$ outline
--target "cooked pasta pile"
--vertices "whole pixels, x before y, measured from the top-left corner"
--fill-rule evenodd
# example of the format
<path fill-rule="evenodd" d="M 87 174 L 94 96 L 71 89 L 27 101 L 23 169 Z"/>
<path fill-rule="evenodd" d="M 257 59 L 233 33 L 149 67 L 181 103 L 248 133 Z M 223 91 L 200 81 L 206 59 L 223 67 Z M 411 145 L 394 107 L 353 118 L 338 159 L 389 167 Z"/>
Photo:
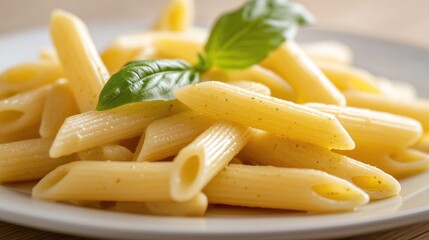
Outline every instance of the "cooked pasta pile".
<path fill-rule="evenodd" d="M 39 61 L 17 65 L 0 74 L 0 183 L 40 180 L 33 189 L 31 197 L 42 200 L 63 201 L 85 206 L 97 206 L 102 202 L 111 202 L 109 208 L 119 211 L 162 215 L 203 216 L 209 204 L 220 204 L 249 207 L 299 210 L 310 212 L 350 211 L 373 200 L 399 195 L 400 185 L 397 179 L 424 171 L 429 167 L 429 128 L 429 102 L 417 98 L 414 89 L 406 83 L 383 79 L 351 65 L 352 53 L 348 47 L 336 42 L 323 42 L 301 45 L 290 38 L 260 63 L 243 70 L 229 71 L 213 68 L 204 73 L 201 82 L 181 87 L 174 92 L 174 100 L 129 103 L 106 111 L 95 111 L 101 90 L 109 78 L 129 61 L 149 59 L 182 59 L 195 64 L 207 37 L 206 30 L 193 27 L 193 2 L 189 0 L 172 0 L 152 29 L 144 33 L 119 36 L 99 55 L 84 23 L 71 13 L 59 10 L 52 13 L 50 31 L 55 50 L 41 49 Z"/>

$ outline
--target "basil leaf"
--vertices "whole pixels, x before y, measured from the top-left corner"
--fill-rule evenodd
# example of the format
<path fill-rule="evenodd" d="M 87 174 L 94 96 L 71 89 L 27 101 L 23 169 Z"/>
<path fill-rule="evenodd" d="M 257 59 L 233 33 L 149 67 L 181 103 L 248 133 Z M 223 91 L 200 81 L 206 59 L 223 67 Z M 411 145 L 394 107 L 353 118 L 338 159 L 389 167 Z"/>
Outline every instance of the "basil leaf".
<path fill-rule="evenodd" d="M 105 110 L 120 106 L 127 103 L 136 102 L 141 102 L 159 100 L 169 100 L 174 99 L 173 94 L 174 90 L 182 86 L 188 85 L 199 81 L 199 73 L 194 70 L 187 62 L 180 60 L 149 60 L 132 62 L 126 65 L 111 77 L 102 90 L 100 94 L 97 110 Z"/>
<path fill-rule="evenodd" d="M 272 51 L 279 47 L 279 45 L 287 39 L 295 36 L 299 25 L 306 25 L 313 21 L 310 13 L 301 5 L 290 2 L 286 0 L 252 0 L 239 9 L 221 16 L 217 21 L 211 32 L 209 39 L 205 47 L 207 62 L 224 70 L 237 70 L 246 68 L 261 61 Z"/>

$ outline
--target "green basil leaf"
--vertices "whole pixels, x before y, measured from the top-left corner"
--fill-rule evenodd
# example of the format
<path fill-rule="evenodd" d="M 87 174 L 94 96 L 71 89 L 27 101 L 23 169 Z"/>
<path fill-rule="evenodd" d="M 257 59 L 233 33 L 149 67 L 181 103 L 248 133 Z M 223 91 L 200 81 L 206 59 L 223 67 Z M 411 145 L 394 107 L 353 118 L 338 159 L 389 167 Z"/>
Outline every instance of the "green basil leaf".
<path fill-rule="evenodd" d="M 217 21 L 211 32 L 209 39 L 205 47 L 207 62 L 215 66 L 225 70 L 237 70 L 246 68 L 261 61 L 272 51 L 279 47 L 286 39 L 294 37 L 297 31 L 298 26 L 309 24 L 313 19 L 310 13 L 301 5 L 283 0 L 252 0 L 239 9 L 221 16 Z"/>
<path fill-rule="evenodd" d="M 132 62 L 126 65 L 111 77 L 102 90 L 100 94 L 97 110 L 105 110 L 109 109 L 133 102 L 142 102 L 160 100 L 169 100 L 174 99 L 173 91 L 182 86 L 188 85 L 199 81 L 199 73 L 190 66 L 187 62 L 180 60 L 169 60 L 164 59 L 160 60 L 149 60 Z"/>

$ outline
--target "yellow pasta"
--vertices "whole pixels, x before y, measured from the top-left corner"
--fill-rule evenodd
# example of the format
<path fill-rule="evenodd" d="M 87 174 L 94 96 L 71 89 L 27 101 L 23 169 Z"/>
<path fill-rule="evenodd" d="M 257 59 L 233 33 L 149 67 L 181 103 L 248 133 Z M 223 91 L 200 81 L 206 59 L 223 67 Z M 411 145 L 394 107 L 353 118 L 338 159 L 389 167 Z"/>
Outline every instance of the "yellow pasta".
<path fill-rule="evenodd" d="M 195 196 L 195 197 L 188 201 L 182 202 L 147 202 L 143 203 L 135 202 L 117 202 L 114 210 L 125 212 L 144 214 L 151 214 L 171 216 L 203 216 L 207 209 L 208 205 L 208 199 L 202 192 Z"/>
<path fill-rule="evenodd" d="M 307 102 L 319 102 L 344 106 L 346 102 L 344 97 L 341 93 L 323 74 L 316 65 L 294 41 L 289 40 L 269 55 L 266 59 L 261 62 L 262 66 L 273 71 L 290 83 L 296 92 L 296 101 L 300 103 Z"/>
<path fill-rule="evenodd" d="M 79 113 L 75 100 L 69 87 L 66 81 L 64 81 L 56 84 L 46 97 L 46 101 L 43 108 L 42 118 L 39 131 L 41 137 L 50 138 L 55 137 L 58 131 L 66 118 L 72 115 Z"/>
<path fill-rule="evenodd" d="M 377 149 L 363 148 L 357 148 L 352 151 L 341 151 L 342 154 L 346 155 L 363 162 L 377 167 L 389 174 L 398 179 L 422 172 L 429 168 L 429 155 L 423 152 L 417 150 L 411 149 L 406 149 L 402 150 L 392 153 L 386 153 L 385 151 L 381 151 Z"/>
<path fill-rule="evenodd" d="M 368 202 L 369 198 L 368 195 L 347 181 L 317 170 L 283 168 L 267 166 L 252 166 L 231 164 L 217 175 L 205 188 L 204 191 L 208 198 L 210 203 L 233 205 L 252 207 L 259 207 L 283 209 L 289 209 L 314 212 L 335 211 L 344 211 L 351 210 Z"/>
<path fill-rule="evenodd" d="M 419 120 L 425 130 L 429 130 L 429 104 L 428 100 L 421 99 L 417 99 L 413 100 L 400 98 L 396 97 L 389 97 L 381 95 L 372 94 L 352 91 L 344 92 L 349 105 L 355 107 L 366 108 L 374 110 L 388 112 L 405 116 Z"/>
<path fill-rule="evenodd" d="M 318 62 L 317 65 L 322 71 L 337 88 L 342 91 L 349 90 L 354 90 L 373 93 L 380 93 L 381 91 L 374 76 L 365 71 L 349 66 L 345 65 L 328 63 L 322 62 Z"/>
<path fill-rule="evenodd" d="M 218 121 L 200 135 L 191 143 L 182 149 L 174 159 L 174 166 L 172 170 L 170 182 L 170 193 L 172 198 L 177 201 L 185 201 L 190 199 L 196 195 L 218 172 L 222 170 L 244 146 L 247 142 L 251 134 L 250 128 L 239 124 L 226 121 Z"/>
<path fill-rule="evenodd" d="M 103 52 L 101 56 L 104 62 L 111 73 L 114 73 L 127 63 L 139 57 L 144 51 L 155 52 L 158 58 L 181 58 L 193 63 L 197 61 L 197 53 L 202 52 L 202 45 L 206 38 L 205 32 L 194 28 L 184 32 L 156 31 L 151 31 L 143 34 L 125 35 L 118 38 Z"/>
<path fill-rule="evenodd" d="M 218 70 L 211 70 L 204 74 L 203 78 L 210 80 L 220 81 L 224 82 L 241 80 L 245 80 L 257 82 L 261 83 L 265 85 L 270 88 L 271 94 L 274 97 L 291 101 L 295 99 L 295 93 L 291 86 L 283 79 L 273 72 L 262 67 L 257 65 L 255 65 L 247 69 L 238 71 L 230 71 L 226 72 Z"/>
<path fill-rule="evenodd" d="M 27 91 L 22 93 L 6 99 L 0 100 L 0 136 L 8 134 L 12 134 L 27 129 L 31 126 L 35 126 L 40 124 L 43 108 L 45 103 L 46 97 L 52 87 L 51 85 L 47 85 L 33 90 Z"/>
<path fill-rule="evenodd" d="M 33 189 L 32 196 L 39 199 L 52 200 L 77 200 L 100 201 L 157 201 L 161 202 L 166 201 L 171 201 L 168 189 L 169 170 L 171 171 L 171 163 L 156 163 L 116 162 L 88 161 L 79 161 L 63 165 L 46 175 Z"/>
<path fill-rule="evenodd" d="M 57 63 L 49 61 L 40 61 L 38 62 L 26 63 L 18 65 L 9 69 L 4 72 L 0 74 L 0 92 L 2 92 L 5 97 L 9 94 L 15 94 L 38 88 L 42 86 L 47 84 L 52 83 L 56 80 L 64 76 L 61 66 Z"/>
<path fill-rule="evenodd" d="M 149 124 L 141 138 L 135 154 L 136 158 L 136 161 L 157 161 L 169 157 L 174 156 L 184 147 L 191 142 L 201 133 L 209 127 L 215 120 L 198 112 L 192 111 L 187 111 L 182 113 L 177 114 L 152 122 L 154 123 Z"/>
<path fill-rule="evenodd" d="M 393 97 L 403 99 L 407 99 L 414 100 L 418 97 L 417 96 L 416 90 L 414 86 L 406 82 L 394 81 L 384 78 L 381 77 L 377 78 L 377 84 L 379 89 L 382 94 L 389 97 Z"/>
<path fill-rule="evenodd" d="M 332 114 L 337 118 L 347 131 L 355 142 L 357 146 L 375 147 L 379 149 L 389 149 L 389 151 L 393 151 L 411 146 L 419 139 L 422 133 L 422 128 L 420 123 L 413 119 L 397 115 L 381 112 L 373 111 L 365 109 L 349 107 L 341 107 L 330 105 L 316 103 L 306 104 L 315 109 Z"/>
<path fill-rule="evenodd" d="M 108 144 L 110 145 L 106 145 L 97 147 L 79 152 L 77 154 L 78 159 L 83 160 L 96 160 L 101 161 L 99 160 L 118 161 L 132 161 L 133 159 L 133 154 L 130 150 L 125 147 L 115 144 Z"/>
<path fill-rule="evenodd" d="M 153 101 L 155 102 L 132 103 L 113 109 L 106 111 L 92 111 L 72 116 L 66 119 L 55 139 L 50 150 L 50 157 L 59 157 L 105 144 L 134 137 L 140 135 L 148 124 L 155 119 L 164 117 L 176 113 L 185 109 L 184 106 L 176 101 Z"/>
<path fill-rule="evenodd" d="M 307 55 L 313 60 L 317 62 L 321 61 L 333 63 L 346 65 L 352 63 L 353 55 L 351 49 L 347 46 L 339 42 L 329 41 L 319 42 L 309 43 L 301 45 L 302 48 Z"/>
<path fill-rule="evenodd" d="M 176 98 L 192 109 L 208 114 L 215 117 L 247 125 L 274 133 L 278 135 L 285 136 L 312 143 L 329 148 L 338 149 L 354 149 L 354 143 L 350 137 L 338 121 L 333 115 L 324 113 L 313 109 L 290 102 L 255 93 L 219 82 L 212 81 L 210 82 L 205 82 L 190 86 L 183 87 L 175 91 Z"/>
<path fill-rule="evenodd" d="M 103 86 L 109 77 L 109 73 L 100 58 L 90 36 L 86 25 L 77 17 L 64 11 L 57 10 L 51 15 L 50 30 L 52 39 L 59 57 L 60 61 L 75 97 L 78 106 L 81 112 L 94 110 L 97 103 L 99 94 Z"/>
<path fill-rule="evenodd" d="M 6 134 L 1 134 L 0 137 L 0 144 L 3 143 L 8 143 L 23 140 L 29 139 L 38 138 L 40 137 L 39 130 L 39 126 L 37 123 L 36 125 L 30 126 L 27 128 L 22 129 L 17 132 Z"/>
<path fill-rule="evenodd" d="M 412 146 L 412 148 L 428 153 L 429 153 L 429 133 L 427 132 L 425 132 L 416 144 Z"/>
<path fill-rule="evenodd" d="M 20 141 L 9 143 L 0 144 L 0 183 L 33 180 L 40 179 L 54 169 L 59 166 L 72 161 L 74 156 L 63 157 L 54 159 L 49 157 L 49 150 L 52 140 L 50 139 L 39 138 L 37 139 L 33 139 Z"/>
<path fill-rule="evenodd" d="M 58 56 L 57 55 L 56 51 L 50 48 L 42 48 L 39 52 L 39 57 L 40 61 L 44 61 L 57 63 L 59 64 Z"/>
<path fill-rule="evenodd" d="M 327 149 L 314 145 L 299 141 L 282 138 L 266 132 L 259 131 L 253 136 L 249 142 L 240 153 L 239 157 L 247 162 L 282 167 L 303 168 L 320 170 L 349 181 L 367 193 L 371 199 L 378 199 L 390 197 L 397 195 L 401 189 L 398 181 L 391 176 L 376 168 L 336 153 L 331 152 Z"/>
<path fill-rule="evenodd" d="M 194 4 L 193 0 L 171 0 L 169 4 L 161 14 L 154 28 L 157 30 L 184 31 L 189 28 L 193 25 L 194 17 Z"/>
<path fill-rule="evenodd" d="M 271 91 L 270 90 L 267 86 L 257 82 L 251 81 L 246 81 L 243 80 L 239 81 L 231 81 L 225 82 L 228 84 L 239 87 L 239 88 L 246 89 L 246 90 L 268 96 L 271 95 Z"/>

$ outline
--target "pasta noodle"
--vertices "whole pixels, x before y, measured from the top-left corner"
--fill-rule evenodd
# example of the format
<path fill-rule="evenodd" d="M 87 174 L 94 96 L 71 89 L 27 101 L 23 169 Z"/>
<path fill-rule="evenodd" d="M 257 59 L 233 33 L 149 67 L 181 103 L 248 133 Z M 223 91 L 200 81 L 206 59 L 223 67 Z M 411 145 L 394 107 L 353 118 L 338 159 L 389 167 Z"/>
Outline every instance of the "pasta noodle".
<path fill-rule="evenodd" d="M 80 110 L 82 112 L 94 110 L 97 103 L 99 94 L 104 84 L 109 79 L 109 74 L 106 68 L 102 62 L 92 41 L 88 31 L 85 25 L 80 19 L 73 15 L 63 11 L 57 10 L 52 14 L 50 26 L 51 36 L 63 68 Z"/>
<path fill-rule="evenodd" d="M 46 101 L 43 108 L 41 123 L 39 132 L 41 137 L 50 138 L 54 138 L 66 118 L 79 112 L 74 99 L 67 82 L 60 82 L 56 84 L 46 97 Z"/>
<path fill-rule="evenodd" d="M 345 92 L 345 95 L 350 106 L 370 109 L 378 111 L 382 111 L 405 116 L 419 120 L 425 130 L 429 130 L 429 103 L 427 100 L 419 99 L 400 99 L 400 100 L 396 97 L 389 97 L 385 96 L 352 91 Z"/>
<path fill-rule="evenodd" d="M 183 31 L 189 28 L 193 25 L 194 11 L 194 4 L 192 0 L 172 0 L 161 15 L 155 26 L 156 31 L 157 30 Z"/>
<path fill-rule="evenodd" d="M 36 89 L 24 92 L 20 94 L 15 95 L 12 97 L 0 100 L 0 135 L 13 134 L 22 130 L 27 129 L 31 126 L 39 125 L 40 124 L 43 106 L 44 106 L 46 97 L 52 87 L 51 85 L 47 85 Z"/>
<path fill-rule="evenodd" d="M 235 71 L 225 72 L 217 70 L 212 70 L 204 74 L 204 78 L 211 80 L 226 82 L 230 81 L 245 80 L 262 83 L 263 84 L 270 88 L 271 95 L 277 98 L 288 100 L 295 100 L 295 93 L 291 86 L 283 79 L 274 73 L 262 67 L 256 65 L 247 69 L 239 71 Z"/>
<path fill-rule="evenodd" d="M 322 62 L 318 62 L 317 65 L 322 71 L 337 88 L 342 91 L 349 90 L 354 90 L 372 93 L 380 93 L 381 91 L 374 76 L 365 71 L 349 66 L 345 65 L 328 63 Z"/>
<path fill-rule="evenodd" d="M 399 194 L 400 186 L 398 182 L 391 176 L 376 168 L 344 156 L 339 154 L 334 153 L 324 148 L 303 142 L 283 138 L 264 132 L 259 132 L 253 136 L 249 142 L 240 153 L 240 158 L 248 162 L 255 164 L 261 164 L 282 167 L 317 169 L 347 180 L 363 190 L 373 199 L 377 199 L 389 197 Z"/>
<path fill-rule="evenodd" d="M 11 68 L 0 74 L 0 92 L 2 92 L 5 97 L 38 88 L 42 86 L 53 82 L 64 75 L 60 65 L 56 62 L 48 61 L 38 61 L 40 62 L 27 63 L 21 64 Z"/>
<path fill-rule="evenodd" d="M 256 128 L 262 129 L 283 136 L 289 137 L 334 149 L 354 149 L 354 143 L 344 129 L 333 115 L 324 113 L 290 102 L 255 93 L 219 82 L 212 81 L 197 84 L 180 88 L 175 93 L 176 98 L 192 109 L 208 114 L 215 117 L 244 124 Z"/>
<path fill-rule="evenodd" d="M 357 146 L 362 146 L 371 147 L 375 146 L 379 149 L 388 149 L 391 151 L 395 151 L 391 149 L 402 149 L 413 145 L 420 137 L 422 133 L 422 128 L 419 122 L 413 119 L 397 115 L 369 110 L 350 107 L 341 107 L 330 105 L 315 103 L 308 104 L 306 105 L 318 110 L 335 115 L 335 116 L 341 123 L 355 142 Z"/>
<path fill-rule="evenodd" d="M 59 157 L 101 145 L 137 136 L 142 133 L 145 128 L 151 121 L 182 111 L 185 107 L 176 101 L 171 101 L 167 102 L 161 101 L 154 102 L 132 103 L 111 110 L 100 112 L 96 111 L 92 111 L 72 116 L 66 119 L 55 139 L 50 150 L 50 157 Z"/>
<path fill-rule="evenodd" d="M 353 58 L 353 53 L 349 47 L 339 42 L 329 41 L 324 41 L 322 42 L 309 43 L 301 45 L 301 46 L 305 53 L 313 60 L 317 62 L 327 62 L 346 65 L 351 63 Z"/>
<path fill-rule="evenodd" d="M 155 121 L 148 126 L 141 138 L 135 154 L 136 157 L 136 161 L 157 161 L 169 157 L 174 156 L 184 147 L 191 142 L 201 133 L 209 127 L 215 120 L 200 113 L 193 111 L 188 111 L 177 114 Z"/>
<path fill-rule="evenodd" d="M 0 144 L 0 183 L 41 179 L 41 178 L 60 165 L 70 162 L 74 159 L 74 156 L 70 156 L 53 159 L 49 157 L 48 151 L 53 140 L 49 139 L 40 138 L 36 139 L 32 139 L 9 143 Z"/>
<path fill-rule="evenodd" d="M 133 153 L 128 149 L 125 147 L 115 144 L 109 144 L 111 145 L 107 145 L 93 148 L 88 150 L 82 151 L 77 153 L 77 157 L 81 160 L 95 160 L 124 161 L 132 161 L 133 157 Z"/>
<path fill-rule="evenodd" d="M 263 207 L 283 209 L 290 209 L 315 212 L 332 211 L 339 211 L 350 210 L 368 202 L 369 198 L 365 193 L 350 183 L 346 181 L 317 170 L 301 169 L 279 168 L 267 166 L 257 166 L 237 165 L 231 164 L 217 175 L 206 187 L 204 191 L 211 203 L 255 207 Z"/>
<path fill-rule="evenodd" d="M 222 170 L 244 146 L 247 142 L 251 134 L 250 128 L 240 124 L 224 121 L 218 121 L 200 135 L 191 143 L 182 149 L 178 154 L 173 161 L 174 165 L 171 175 L 170 184 L 170 193 L 173 199 L 177 201 L 185 201 L 190 199 L 198 193 L 218 172 Z"/>
<path fill-rule="evenodd" d="M 89 161 L 79 161 L 64 165 L 56 169 L 44 177 L 33 189 L 32 195 L 36 198 L 50 200 L 77 200 L 100 201 L 155 201 L 160 202 L 167 201 L 171 201 L 168 189 L 169 172 L 171 169 L 171 163 L 156 163 L 114 162 Z"/>
<path fill-rule="evenodd" d="M 264 67 L 273 71 L 290 83 L 296 92 L 296 101 L 300 103 L 307 102 L 319 102 L 344 106 L 346 103 L 344 96 L 339 91 L 323 74 L 317 67 L 316 65 L 294 41 L 289 40 L 267 57 L 261 64 Z"/>
<path fill-rule="evenodd" d="M 202 50 L 202 44 L 206 37 L 205 32 L 198 29 L 191 29 L 185 32 L 151 31 L 143 34 L 125 35 L 118 38 L 103 52 L 101 56 L 104 62 L 111 73 L 115 72 L 121 68 L 125 64 L 133 60 L 138 59 L 142 52 L 147 51 L 156 53 L 158 57 L 163 58 L 167 57 L 172 58 L 181 58 L 190 62 L 193 63 L 197 61 L 196 54 Z"/>
<path fill-rule="evenodd" d="M 357 148 L 352 151 L 342 151 L 341 153 L 363 162 L 377 167 L 389 174 L 398 179 L 402 178 L 425 171 L 429 168 L 429 155 L 423 152 L 417 150 L 411 149 L 406 149 L 391 153 L 387 153 L 376 149 L 364 148 Z"/>

